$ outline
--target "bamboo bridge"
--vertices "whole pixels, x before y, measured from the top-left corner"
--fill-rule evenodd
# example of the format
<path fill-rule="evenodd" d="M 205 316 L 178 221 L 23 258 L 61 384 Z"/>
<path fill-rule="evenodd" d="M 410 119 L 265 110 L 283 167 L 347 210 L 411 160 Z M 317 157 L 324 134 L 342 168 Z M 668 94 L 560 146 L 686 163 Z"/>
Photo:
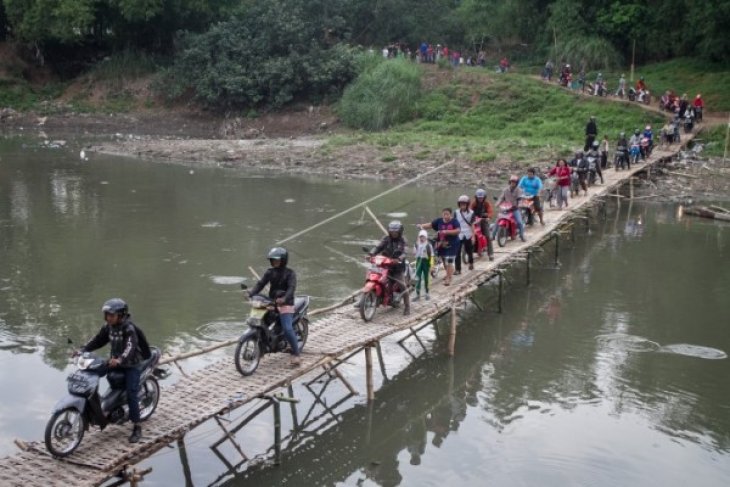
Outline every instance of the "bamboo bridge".
<path fill-rule="evenodd" d="M 229 440 L 245 458 L 232 435 L 247 422 L 227 430 L 220 417 L 250 402 L 263 399 L 269 400 L 255 414 L 270 406 L 275 407 L 275 418 L 279 411 L 279 402 L 287 398 L 274 393 L 287 389 L 291 392 L 291 384 L 306 377 L 337 376 L 352 392 L 352 387 L 336 368 L 347 359 L 360 352 L 365 352 L 367 397 L 369 401 L 374 398 L 372 349 L 375 349 L 382 364 L 381 340 L 398 332 L 407 331 L 414 334 L 420 328 L 447 314 L 451 313 L 448 352 L 454 354 L 456 338 L 457 309 L 481 286 L 494 279 L 498 280 L 501 307 L 502 271 L 510 265 L 526 263 L 528 282 L 531 255 L 547 242 L 555 241 L 555 259 L 557 263 L 561 237 L 571 225 L 586 217 L 587 210 L 605 202 L 606 198 L 626 198 L 618 193 L 621 186 L 629 184 L 632 198 L 634 177 L 639 173 L 651 171 L 651 166 L 676 154 L 658 147 L 647 162 L 619 172 L 609 169 L 604 172 L 605 184 L 590 186 L 588 197 L 571 198 L 569 210 L 545 210 L 545 224 L 526 229 L 527 242 L 512 241 L 496 252 L 495 260 L 477 259 L 473 270 L 454 277 L 451 286 L 445 288 L 441 282 L 433 282 L 430 301 L 412 302 L 410 316 L 403 316 L 398 309 L 379 310 L 372 322 L 364 323 L 352 304 L 355 294 L 339 304 L 311 314 L 319 316 L 312 320 L 308 341 L 302 356 L 302 366 L 296 369 L 289 368 L 288 356 L 281 354 L 265 355 L 256 373 L 249 377 L 242 377 L 235 368 L 231 357 L 227 356 L 191 374 L 182 376 L 178 382 L 164 389 L 156 413 L 144 424 L 142 441 L 135 444 L 127 443 L 128 426 L 111 425 L 102 432 L 92 426 L 77 450 L 66 459 L 55 459 L 47 453 L 43 442 L 15 440 L 20 451 L 0 460 L 0 485 L 25 487 L 59 485 L 85 486 L 137 484 L 150 470 L 138 471 L 134 466 L 163 448 L 176 442 L 180 445 L 187 432 L 213 418 L 223 430 L 225 435 L 215 445 Z M 278 454 L 282 435 L 278 428 L 275 434 Z M 169 360 L 176 363 L 194 354 L 188 353 Z M 692 139 L 688 134 L 683 143 Z M 231 342 L 209 348 L 218 348 Z"/>

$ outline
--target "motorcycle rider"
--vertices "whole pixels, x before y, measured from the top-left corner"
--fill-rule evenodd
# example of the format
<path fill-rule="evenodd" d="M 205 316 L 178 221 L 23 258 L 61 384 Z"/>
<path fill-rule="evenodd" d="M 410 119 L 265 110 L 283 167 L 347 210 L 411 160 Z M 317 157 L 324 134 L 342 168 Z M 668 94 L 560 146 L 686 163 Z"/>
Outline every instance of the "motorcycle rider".
<path fill-rule="evenodd" d="M 543 210 L 541 204 L 539 195 L 543 185 L 542 180 L 536 176 L 536 170 L 533 168 L 528 168 L 527 175 L 523 176 L 519 181 L 518 186 L 527 197 L 532 197 L 533 201 L 533 206 L 534 212 L 538 214 L 541 225 L 544 225 L 543 214 Z M 533 215 L 529 214 L 527 224 L 532 225 Z"/>
<path fill-rule="evenodd" d="M 105 322 L 97 334 L 80 349 L 80 353 L 94 351 L 109 343 L 111 347 L 108 366 L 123 372 L 125 379 L 125 385 L 130 419 L 133 424 L 132 432 L 129 438 L 129 443 L 137 443 L 141 438 L 139 398 L 140 378 L 141 372 L 137 366 L 143 360 L 150 358 L 151 354 L 149 345 L 144 334 L 140 328 L 131 321 L 128 305 L 124 300 L 117 298 L 108 299 L 103 305 L 102 310 Z"/>
<path fill-rule="evenodd" d="M 641 147 L 641 140 L 642 138 L 641 133 L 639 129 L 634 130 L 634 134 L 630 137 L 629 142 L 629 146 L 632 147 L 637 146 Z"/>
<path fill-rule="evenodd" d="M 520 179 L 515 175 L 511 175 L 509 179 L 508 187 L 504 190 L 497 203 L 498 207 L 501 203 L 505 202 L 510 204 L 512 213 L 518 228 L 519 236 L 521 241 L 525 243 L 524 228 L 524 224 L 521 217 L 521 211 L 519 207 L 519 202 L 523 194 L 518 185 Z M 499 228 L 495 226 L 495 230 L 493 234 L 493 238 L 496 238 L 496 233 Z"/>
<path fill-rule="evenodd" d="M 586 138 L 583 151 L 588 151 L 592 145 L 597 135 L 598 129 L 597 131 L 596 117 L 591 115 L 586 127 L 585 132 Z"/>
<path fill-rule="evenodd" d="M 600 159 L 600 150 L 599 152 L 600 145 L 599 141 L 595 140 L 592 144 L 591 148 L 586 155 L 586 159 L 588 163 L 588 170 L 594 169 L 596 173 L 600 178 L 602 185 L 604 181 L 601 168 Z"/>
<path fill-rule="evenodd" d="M 408 283 L 405 280 L 405 263 L 407 244 L 405 237 L 403 236 L 404 228 L 400 221 L 394 220 L 389 223 L 388 228 L 388 235 L 384 236 L 379 243 L 368 255 L 382 255 L 389 258 L 401 260 L 400 264 L 393 267 L 390 276 L 393 282 L 398 283 L 403 291 L 404 315 L 410 315 L 410 300 Z"/>
<path fill-rule="evenodd" d="M 625 75 L 623 74 L 622 73 L 618 83 L 618 88 L 616 92 L 616 96 L 621 96 L 619 97 L 624 98 L 626 95 L 626 82 Z"/>
<path fill-rule="evenodd" d="M 628 154 L 628 150 L 629 146 L 625 136 L 625 132 L 620 132 L 616 147 L 616 153 L 615 158 L 617 159 L 615 162 L 615 169 L 618 170 L 619 166 L 624 166 L 622 165 L 628 163 L 628 167 L 630 170 L 630 164 Z M 623 164 L 619 164 L 618 158 L 623 158 Z"/>
<path fill-rule="evenodd" d="M 694 111 L 695 117 L 696 122 L 702 122 L 702 116 L 704 108 L 704 102 L 700 94 L 698 93 L 695 98 L 693 102 Z"/>
<path fill-rule="evenodd" d="M 493 218 L 493 207 L 487 198 L 487 194 L 485 190 L 480 188 L 475 191 L 475 195 L 470 205 L 470 209 L 474 212 L 475 217 L 480 219 L 479 223 L 481 232 L 487 238 L 487 253 L 490 261 L 494 261 L 494 253 L 492 240 L 489 233 L 489 220 Z"/>
<path fill-rule="evenodd" d="M 272 247 L 267 256 L 271 266 L 248 293 L 249 299 L 259 293 L 268 283 L 269 287 L 268 297 L 275 302 L 279 315 L 279 321 L 286 340 L 291 348 L 291 354 L 290 365 L 295 368 L 301 364 L 300 353 L 297 337 L 293 329 L 294 307 L 294 302 L 297 280 L 295 271 L 288 267 L 288 251 L 282 247 Z"/>
<path fill-rule="evenodd" d="M 647 87 L 643 77 L 640 77 L 636 84 L 637 100 L 638 101 L 643 103 L 647 93 Z"/>

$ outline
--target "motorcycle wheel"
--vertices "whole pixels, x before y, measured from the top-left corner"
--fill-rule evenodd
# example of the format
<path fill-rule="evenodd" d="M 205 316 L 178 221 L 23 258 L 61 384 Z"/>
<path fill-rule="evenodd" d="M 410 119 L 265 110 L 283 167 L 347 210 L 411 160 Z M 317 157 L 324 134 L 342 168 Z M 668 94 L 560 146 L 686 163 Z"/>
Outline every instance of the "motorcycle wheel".
<path fill-rule="evenodd" d="M 506 245 L 507 241 L 507 231 L 506 227 L 500 226 L 497 233 L 497 242 L 500 247 L 504 247 Z"/>
<path fill-rule="evenodd" d="M 302 318 L 295 324 L 295 332 L 297 339 L 299 350 L 301 352 L 306 343 L 308 336 L 308 332 L 309 322 L 307 318 Z"/>
<path fill-rule="evenodd" d="M 367 322 L 371 321 L 374 317 L 377 306 L 377 297 L 375 291 L 371 290 L 362 295 L 359 304 L 359 309 L 360 315 L 363 320 Z"/>
<path fill-rule="evenodd" d="M 235 364 L 238 371 L 244 376 L 248 376 L 254 373 L 258 366 L 261 358 L 261 348 L 258 342 L 258 338 L 256 334 L 251 334 L 238 343 L 235 352 Z"/>
<path fill-rule="evenodd" d="M 45 434 L 45 444 L 48 451 L 55 457 L 61 458 L 66 457 L 72 453 L 80 444 L 83 438 L 86 427 L 86 423 L 82 413 L 76 409 L 69 407 L 53 414 L 46 425 Z"/>
<path fill-rule="evenodd" d="M 152 377 L 148 377 L 140 387 L 140 420 L 143 421 L 147 420 L 154 412 L 158 404 L 160 396 L 160 389 L 159 384 L 156 379 Z"/>

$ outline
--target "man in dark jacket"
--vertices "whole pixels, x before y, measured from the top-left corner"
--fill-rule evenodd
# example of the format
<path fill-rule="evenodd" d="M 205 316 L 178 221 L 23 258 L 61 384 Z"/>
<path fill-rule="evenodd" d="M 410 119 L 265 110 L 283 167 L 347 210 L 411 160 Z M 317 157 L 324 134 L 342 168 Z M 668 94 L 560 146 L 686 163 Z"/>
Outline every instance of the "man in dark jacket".
<path fill-rule="evenodd" d="M 275 301 L 279 314 L 279 319 L 284 335 L 292 350 L 291 364 L 294 368 L 300 365 L 300 352 L 297 337 L 293 329 L 294 307 L 294 300 L 296 288 L 296 273 L 291 269 L 287 267 L 288 261 L 288 251 L 282 247 L 274 247 L 269 251 L 268 256 L 271 266 L 249 292 L 249 297 L 260 293 L 265 286 L 269 284 L 269 298 Z"/>
<path fill-rule="evenodd" d="M 406 256 L 407 243 L 403 235 L 404 228 L 400 221 L 392 221 L 388 226 L 388 233 L 370 253 L 370 255 L 382 255 L 394 259 L 404 260 Z M 410 301 L 408 284 L 405 280 L 405 263 L 403 262 L 393 268 L 390 275 L 393 281 L 400 286 L 403 293 L 404 315 L 410 314 Z"/>
<path fill-rule="evenodd" d="M 130 420 L 133 424 L 133 430 L 129 440 L 132 444 L 138 442 L 141 437 L 139 400 L 140 371 L 137 366 L 141 361 L 150 357 L 150 350 L 146 338 L 141 330 L 131 321 L 127 303 L 117 297 L 105 302 L 102 308 L 106 324 L 102 326 L 97 335 L 81 348 L 81 352 L 93 351 L 110 343 L 111 347 L 109 367 L 118 369 L 124 373 Z"/>
<path fill-rule="evenodd" d="M 597 128 L 596 120 L 595 116 L 591 116 L 588 123 L 587 123 L 585 131 L 586 139 L 583 151 L 586 152 L 591 148 L 594 141 L 598 133 Z"/>

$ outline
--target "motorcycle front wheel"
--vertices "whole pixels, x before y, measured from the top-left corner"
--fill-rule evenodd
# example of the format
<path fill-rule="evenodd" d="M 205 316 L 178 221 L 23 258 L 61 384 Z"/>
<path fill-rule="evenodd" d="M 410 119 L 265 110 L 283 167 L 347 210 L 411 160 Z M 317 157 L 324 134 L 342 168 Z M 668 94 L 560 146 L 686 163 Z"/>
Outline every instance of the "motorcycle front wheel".
<path fill-rule="evenodd" d="M 155 411 L 159 401 L 160 395 L 160 389 L 159 384 L 156 379 L 152 377 L 148 377 L 141 385 L 140 390 L 140 420 L 143 421 L 147 420 Z"/>
<path fill-rule="evenodd" d="M 72 453 L 80 444 L 83 438 L 86 427 L 85 420 L 81 412 L 74 408 L 69 407 L 53 414 L 47 424 L 45 432 L 45 444 L 48 451 L 54 456 L 60 458 L 66 457 Z"/>
<path fill-rule="evenodd" d="M 297 339 L 299 349 L 300 353 L 306 343 L 308 335 L 308 330 L 309 322 L 307 318 L 302 318 L 295 324 L 294 329 Z"/>
<path fill-rule="evenodd" d="M 500 247 L 504 247 L 506 245 L 507 241 L 507 228 L 503 226 L 498 227 L 497 238 L 497 242 Z"/>
<path fill-rule="evenodd" d="M 261 348 L 259 344 L 257 335 L 252 333 L 239 342 L 235 351 L 235 364 L 238 371 L 244 376 L 248 376 L 254 373 L 260 363 L 261 355 Z"/>
<path fill-rule="evenodd" d="M 362 294 L 359 304 L 359 309 L 360 315 L 363 320 L 367 322 L 371 321 L 374 317 L 377 306 L 377 298 L 376 294 L 374 290 L 371 290 Z"/>

